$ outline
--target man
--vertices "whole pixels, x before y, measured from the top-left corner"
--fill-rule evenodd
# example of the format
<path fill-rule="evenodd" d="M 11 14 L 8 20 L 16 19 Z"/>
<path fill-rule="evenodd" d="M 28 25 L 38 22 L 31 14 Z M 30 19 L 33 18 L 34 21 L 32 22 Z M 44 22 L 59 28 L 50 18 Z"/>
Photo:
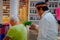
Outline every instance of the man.
<path fill-rule="evenodd" d="M 24 25 L 22 24 L 19 25 L 18 21 L 19 22 L 17 18 L 15 20 L 14 17 L 12 17 L 10 21 L 11 27 L 8 32 L 6 36 L 3 40 L 27 40 L 27 31 Z"/>
<path fill-rule="evenodd" d="M 37 40 L 57 40 L 58 29 L 57 22 L 54 17 L 49 10 L 46 4 L 44 3 L 46 2 L 38 2 L 35 6 L 37 10 L 40 17 L 40 20 L 38 30 L 38 36 Z"/>

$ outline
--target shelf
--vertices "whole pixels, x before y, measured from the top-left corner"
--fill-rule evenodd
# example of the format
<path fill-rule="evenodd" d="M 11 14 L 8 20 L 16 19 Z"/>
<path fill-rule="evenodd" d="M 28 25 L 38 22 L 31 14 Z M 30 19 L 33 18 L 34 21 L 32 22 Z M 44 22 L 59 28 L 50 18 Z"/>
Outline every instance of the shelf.
<path fill-rule="evenodd" d="M 3 8 L 3 17 L 5 15 L 5 16 L 8 16 L 10 11 L 10 0 L 3 1 L 3 6 L 4 8 Z M 5 7 L 4 6 L 5 6 Z"/>
<path fill-rule="evenodd" d="M 56 7 L 49 7 L 49 9 L 56 9 Z"/>
<path fill-rule="evenodd" d="M 34 16 L 39 14 L 36 14 L 30 13 L 30 15 L 34 15 Z"/>
<path fill-rule="evenodd" d="M 34 7 L 29 7 L 35 9 L 37 8 Z"/>
<path fill-rule="evenodd" d="M 5 4 L 10 4 L 10 1 L 5 1 L 7 2 L 2 2 Z"/>
<path fill-rule="evenodd" d="M 9 13 L 3 13 L 3 15 L 9 15 Z"/>
<path fill-rule="evenodd" d="M 3 17 L 5 18 L 10 16 L 8 14 L 4 14 Z"/>
<path fill-rule="evenodd" d="M 59 2 L 57 1 L 48 1 L 51 2 Z"/>
<path fill-rule="evenodd" d="M 28 20 L 31 21 L 40 21 L 38 20 Z"/>
<path fill-rule="evenodd" d="M 3 4 L 3 6 L 10 6 L 10 4 Z"/>
<path fill-rule="evenodd" d="M 2 1 L 5 2 L 10 2 L 10 0 L 5 0 L 7 1 Z"/>
<path fill-rule="evenodd" d="M 31 16 L 34 17 L 39 15 L 28 15 L 31 17 Z"/>
<path fill-rule="evenodd" d="M 5 5 L 8 6 L 10 5 L 10 1 L 3 1 L 3 3 L 4 7 Z"/>

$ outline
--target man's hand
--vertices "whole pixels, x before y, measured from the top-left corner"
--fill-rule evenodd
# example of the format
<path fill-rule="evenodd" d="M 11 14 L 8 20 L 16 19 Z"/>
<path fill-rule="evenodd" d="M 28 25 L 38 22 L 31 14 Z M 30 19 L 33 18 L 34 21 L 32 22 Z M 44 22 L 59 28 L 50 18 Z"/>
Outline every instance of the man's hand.
<path fill-rule="evenodd" d="M 36 30 L 36 27 L 33 23 L 30 27 L 31 30 Z"/>
<path fill-rule="evenodd" d="M 38 34 L 38 28 L 37 30 L 36 25 L 32 24 L 30 28 L 28 29 L 35 30 Z"/>

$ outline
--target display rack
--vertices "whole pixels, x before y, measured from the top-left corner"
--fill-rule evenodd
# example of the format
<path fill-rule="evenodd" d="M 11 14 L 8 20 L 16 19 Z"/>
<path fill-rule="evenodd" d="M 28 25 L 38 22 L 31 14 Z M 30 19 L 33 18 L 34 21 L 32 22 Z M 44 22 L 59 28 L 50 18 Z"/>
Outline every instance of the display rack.
<path fill-rule="evenodd" d="M 9 16 L 10 12 L 10 0 L 3 0 L 3 16 Z"/>
<path fill-rule="evenodd" d="M 38 1 L 41 1 L 39 0 L 29 0 L 28 9 L 28 21 L 32 21 L 34 24 L 38 24 L 38 23 L 40 19 L 38 15 L 36 10 L 35 5 Z"/>

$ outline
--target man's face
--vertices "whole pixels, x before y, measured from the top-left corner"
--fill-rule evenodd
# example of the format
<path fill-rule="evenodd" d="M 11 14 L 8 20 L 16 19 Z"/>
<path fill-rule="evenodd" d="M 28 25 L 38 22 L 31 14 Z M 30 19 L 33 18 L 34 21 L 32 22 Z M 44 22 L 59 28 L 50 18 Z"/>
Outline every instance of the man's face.
<path fill-rule="evenodd" d="M 11 20 L 10 23 L 12 26 L 16 25 L 16 22 L 13 20 Z"/>
<path fill-rule="evenodd" d="M 46 6 L 46 4 L 42 4 L 44 5 L 37 5 L 36 8 L 38 12 L 39 16 L 41 16 L 42 15 L 44 11 L 43 11 L 42 7 Z"/>

